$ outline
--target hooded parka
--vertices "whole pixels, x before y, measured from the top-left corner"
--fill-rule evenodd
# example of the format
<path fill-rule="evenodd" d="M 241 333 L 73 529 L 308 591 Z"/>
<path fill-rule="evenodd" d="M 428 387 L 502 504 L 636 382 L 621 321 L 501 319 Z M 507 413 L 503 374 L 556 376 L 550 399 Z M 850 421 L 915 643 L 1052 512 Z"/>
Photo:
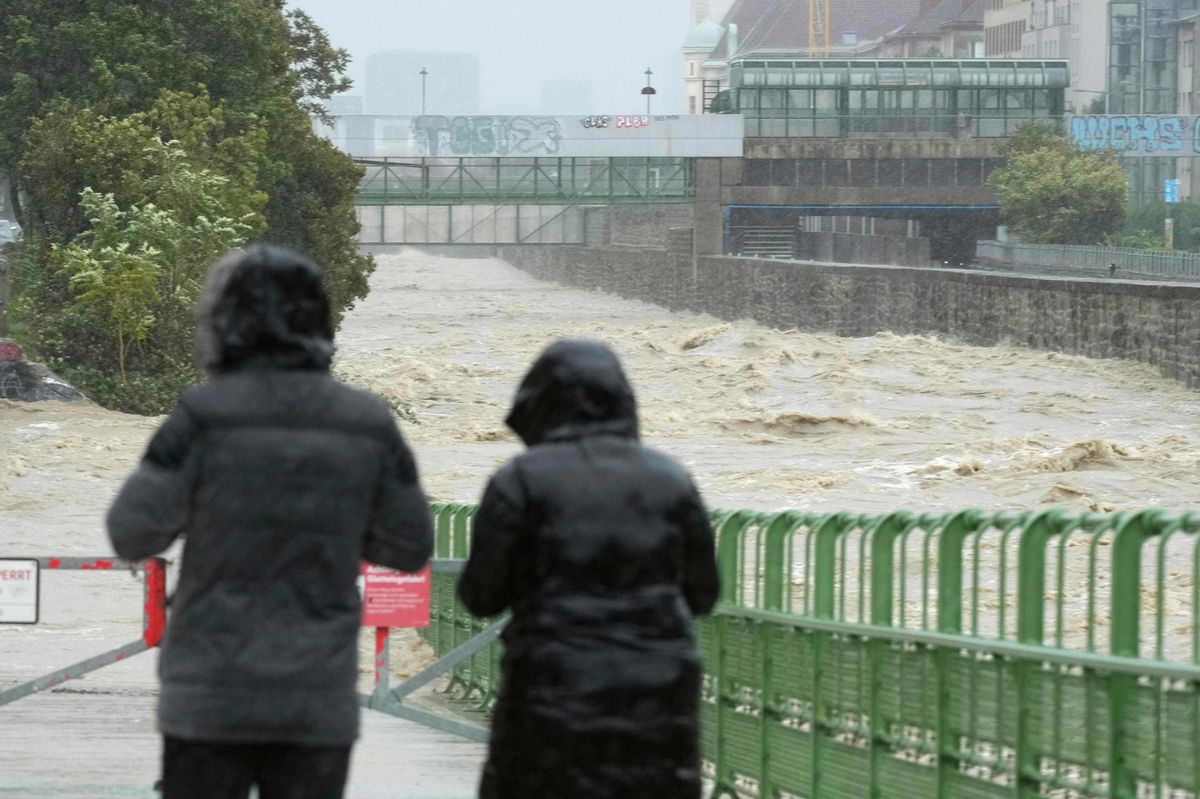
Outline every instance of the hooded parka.
<path fill-rule="evenodd" d="M 383 400 L 341 384 L 328 372 L 333 349 L 329 307 L 316 266 L 288 251 L 257 247 L 222 260 L 212 269 L 197 313 L 197 350 L 212 379 L 186 390 L 111 507 L 107 521 L 111 541 L 119 556 L 135 561 L 164 552 L 179 535 L 184 537 L 181 569 L 160 658 L 159 727 L 165 735 L 185 741 L 349 746 L 358 734 L 357 645 L 361 608 L 357 583 L 360 559 L 409 572 L 421 568 L 432 551 L 432 523 L 412 456 Z"/>
<path fill-rule="evenodd" d="M 711 610 L 718 592 L 713 533 L 700 497 L 688 473 L 672 459 L 640 445 L 634 395 L 615 355 L 601 343 L 563 340 L 546 349 L 521 384 L 508 422 L 529 447 L 492 477 L 475 518 L 470 557 L 459 586 L 461 600 L 476 615 L 512 614 L 504 633 L 503 681 L 493 715 L 490 751 L 479 794 L 484 799 L 627 799 L 696 799 L 700 793 L 698 720 L 701 665 L 693 631 L 693 616 Z"/>

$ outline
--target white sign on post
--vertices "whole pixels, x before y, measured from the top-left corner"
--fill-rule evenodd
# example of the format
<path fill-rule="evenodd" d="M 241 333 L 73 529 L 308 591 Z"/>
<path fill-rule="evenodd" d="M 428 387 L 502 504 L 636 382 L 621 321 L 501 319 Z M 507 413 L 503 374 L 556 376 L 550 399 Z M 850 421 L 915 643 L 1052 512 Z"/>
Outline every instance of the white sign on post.
<path fill-rule="evenodd" d="M 39 619 L 39 562 L 35 559 L 0 559 L 0 624 L 37 624 Z"/>

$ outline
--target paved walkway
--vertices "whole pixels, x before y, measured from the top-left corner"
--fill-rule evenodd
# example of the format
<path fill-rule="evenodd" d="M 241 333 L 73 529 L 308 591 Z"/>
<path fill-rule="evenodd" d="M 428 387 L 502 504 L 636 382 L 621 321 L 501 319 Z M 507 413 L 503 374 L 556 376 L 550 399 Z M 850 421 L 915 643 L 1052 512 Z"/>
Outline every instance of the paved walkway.
<path fill-rule="evenodd" d="M 0 797 L 7 799 L 126 797 L 158 799 L 152 787 L 157 778 L 161 744 L 154 728 L 154 693 L 152 671 L 155 657 L 144 655 L 54 690 L 0 707 Z M 362 737 L 354 752 L 347 799 L 467 799 L 474 796 L 485 747 L 405 721 L 364 709 Z"/>

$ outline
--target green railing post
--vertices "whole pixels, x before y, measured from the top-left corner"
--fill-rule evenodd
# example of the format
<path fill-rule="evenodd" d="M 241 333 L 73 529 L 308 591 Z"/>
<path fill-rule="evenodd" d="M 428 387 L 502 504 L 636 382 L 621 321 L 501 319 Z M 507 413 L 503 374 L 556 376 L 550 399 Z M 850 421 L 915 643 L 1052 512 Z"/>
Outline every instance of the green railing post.
<path fill-rule="evenodd" d="M 775 514 L 766 525 L 764 549 L 763 606 L 767 610 L 782 611 L 784 586 L 787 582 L 783 576 L 785 547 L 792 533 L 805 516 L 793 510 Z M 773 667 L 772 646 L 775 630 L 760 625 L 760 633 L 765 639 L 762 646 L 763 658 L 761 681 L 761 698 L 759 740 L 760 753 L 759 774 L 759 794 L 764 797 L 776 795 L 772 771 L 770 739 L 771 725 L 776 723 L 775 696 L 773 681 Z"/>
<path fill-rule="evenodd" d="M 1045 582 L 1046 547 L 1048 542 L 1062 527 L 1062 511 L 1049 509 L 1032 517 L 1021 532 L 1018 544 L 1018 598 L 1017 638 L 1019 643 L 1040 646 L 1044 644 Z M 1015 751 L 1015 783 L 1017 799 L 1033 799 L 1040 795 L 1040 757 L 1041 739 L 1039 726 L 1041 706 L 1037 692 L 1038 664 L 1023 658 L 1014 665 L 1018 697 Z"/>
<path fill-rule="evenodd" d="M 742 535 L 748 525 L 758 517 L 757 513 L 744 510 L 726 514 L 717 514 L 713 521 L 717 531 L 718 568 L 721 585 L 719 597 L 722 604 L 740 605 Z M 718 672 L 713 678 L 713 687 L 717 702 L 715 717 L 717 750 L 715 758 L 716 776 L 714 783 L 714 796 L 720 796 L 725 793 L 736 795 L 727 754 L 729 747 L 727 741 L 728 732 L 725 717 L 735 699 L 726 696 L 727 682 L 725 678 L 727 649 L 726 620 L 718 619 L 714 637 L 718 652 L 717 656 Z"/>
<path fill-rule="evenodd" d="M 742 576 L 741 571 L 743 560 L 741 550 L 742 536 L 747 526 L 757 519 L 759 514 L 752 511 L 742 510 L 724 516 L 717 526 L 718 540 L 718 564 L 720 580 L 720 603 L 741 605 L 740 592 L 742 585 Z"/>
<path fill-rule="evenodd" d="M 817 619 L 833 620 L 835 607 L 836 547 L 838 538 L 844 533 L 848 514 L 838 513 L 825 516 L 812 534 L 815 538 L 813 578 L 815 582 L 813 614 Z M 810 798 L 817 799 L 822 795 L 821 778 L 821 746 L 826 724 L 823 718 L 822 685 L 824 666 L 824 651 L 828 633 L 814 631 L 812 635 L 813 657 L 811 728 L 812 732 Z"/>
<path fill-rule="evenodd" d="M 1112 589 L 1111 654 L 1125 657 L 1138 657 L 1140 642 L 1139 617 L 1141 609 L 1141 552 L 1145 541 L 1161 531 L 1163 525 L 1160 511 L 1144 511 L 1131 516 L 1117 529 L 1112 546 Z M 1125 674 L 1109 675 L 1110 749 L 1109 757 L 1110 796 L 1114 799 L 1134 799 L 1137 795 L 1137 765 L 1134 759 L 1133 744 L 1138 721 L 1137 710 L 1137 676 Z M 1159 751 L 1154 754 L 1160 758 L 1163 754 Z"/>
<path fill-rule="evenodd" d="M 845 512 L 825 516 L 814 533 L 816 544 L 813 574 L 815 582 L 814 593 L 814 617 L 826 619 L 834 619 L 835 601 L 836 554 L 836 543 L 844 532 L 848 516 Z"/>
<path fill-rule="evenodd" d="M 893 567 L 895 541 L 912 527 L 913 516 L 906 512 L 898 512 L 882 517 L 876 524 L 871 535 L 871 558 L 869 566 L 871 599 L 870 624 L 888 627 L 892 626 L 894 581 Z M 886 679 L 883 667 L 890 643 L 877 637 L 867 642 L 868 652 L 869 721 L 871 738 L 868 765 L 869 799 L 880 799 L 884 796 L 881 781 L 881 763 L 890 753 L 890 745 L 887 740 L 887 723 L 883 716 L 882 694 L 886 689 Z"/>
<path fill-rule="evenodd" d="M 943 525 L 938 541 L 937 586 L 937 628 L 940 633 L 957 635 L 962 633 L 963 546 L 968 537 L 977 532 L 984 520 L 981 512 L 968 510 L 950 516 Z M 934 651 L 937 716 L 936 745 L 937 756 L 936 777 L 936 795 L 941 798 L 952 799 L 948 776 L 957 771 L 960 758 L 953 732 L 953 705 L 952 688 L 956 683 L 952 674 L 959 653 L 944 647 Z"/>
<path fill-rule="evenodd" d="M 786 547 L 796 529 L 809 518 L 808 514 L 798 511 L 785 511 L 774 516 L 766 527 L 764 555 L 764 581 L 763 602 L 765 610 L 783 611 L 785 586 L 791 583 L 783 574 L 787 564 Z"/>

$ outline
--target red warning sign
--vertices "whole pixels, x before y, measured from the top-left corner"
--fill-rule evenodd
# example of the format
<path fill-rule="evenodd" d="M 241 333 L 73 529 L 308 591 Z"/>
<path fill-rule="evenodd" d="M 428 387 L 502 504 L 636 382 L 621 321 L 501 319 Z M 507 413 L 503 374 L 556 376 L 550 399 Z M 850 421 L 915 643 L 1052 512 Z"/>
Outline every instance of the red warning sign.
<path fill-rule="evenodd" d="M 405 573 L 366 563 L 361 565 L 359 585 L 363 601 L 362 627 L 428 627 L 430 620 L 430 570 L 429 566 L 416 573 Z"/>

